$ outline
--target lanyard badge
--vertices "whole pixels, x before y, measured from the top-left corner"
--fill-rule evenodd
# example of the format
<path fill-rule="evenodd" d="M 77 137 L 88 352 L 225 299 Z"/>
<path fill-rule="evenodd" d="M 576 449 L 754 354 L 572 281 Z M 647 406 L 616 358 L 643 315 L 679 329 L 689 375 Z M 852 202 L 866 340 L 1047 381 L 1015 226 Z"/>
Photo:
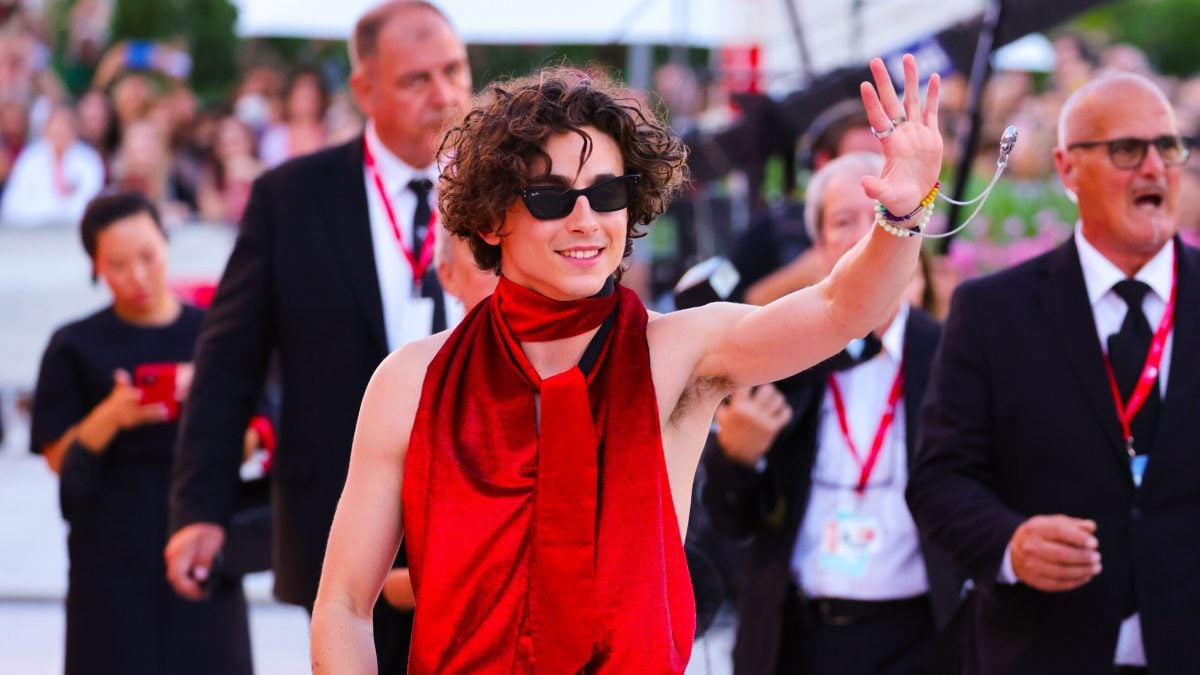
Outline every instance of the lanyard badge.
<path fill-rule="evenodd" d="M 1128 402 L 1122 401 L 1110 359 L 1106 354 L 1104 362 L 1117 414 L 1125 441 L 1127 453 L 1131 458 L 1135 458 L 1134 441 L 1131 429 L 1131 422 L 1147 400 L 1152 387 L 1156 385 L 1167 338 L 1173 327 L 1177 280 L 1177 264 L 1177 257 L 1173 271 L 1171 289 L 1161 321 L 1155 331 L 1143 368 Z"/>
<path fill-rule="evenodd" d="M 1131 427 L 1132 421 L 1147 400 L 1153 386 L 1157 386 L 1157 382 L 1167 338 L 1173 327 L 1177 285 L 1178 259 L 1177 253 L 1173 270 L 1171 289 L 1162 317 L 1156 329 L 1140 375 L 1127 403 L 1122 400 L 1110 359 L 1106 354 L 1104 362 L 1118 418 L 1126 445 L 1126 450 L 1130 459 L 1132 476 L 1135 486 L 1140 487 L 1148 462 L 1148 455 L 1138 455 L 1135 450 Z"/>
<path fill-rule="evenodd" d="M 860 475 L 855 490 L 860 496 L 864 493 L 871 474 L 875 467 L 890 428 L 895 418 L 896 408 L 903 393 L 904 381 L 904 366 L 903 361 L 899 367 L 888 396 L 884 410 L 867 456 L 864 458 L 858 450 L 851 436 L 842 392 L 834 374 L 828 374 L 827 381 L 834 403 L 840 429 L 847 447 L 860 467 Z"/>
<path fill-rule="evenodd" d="M 410 266 L 415 284 L 419 284 L 432 260 L 437 233 L 436 211 L 432 209 L 427 233 L 418 256 L 406 245 L 390 199 L 379 172 L 368 139 L 364 135 L 364 163 L 382 203 L 397 245 Z M 417 224 L 413 223 L 414 231 Z"/>

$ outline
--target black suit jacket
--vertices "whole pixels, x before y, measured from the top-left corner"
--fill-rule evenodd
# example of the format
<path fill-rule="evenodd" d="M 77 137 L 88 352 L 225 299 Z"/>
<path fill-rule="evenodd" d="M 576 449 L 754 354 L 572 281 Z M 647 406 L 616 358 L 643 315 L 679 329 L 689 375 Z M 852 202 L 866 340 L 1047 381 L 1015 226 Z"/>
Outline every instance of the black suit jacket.
<path fill-rule="evenodd" d="M 362 395 L 374 370 L 388 352 L 380 291 L 373 252 L 360 139 L 297 159 L 263 175 L 253 186 L 238 238 L 205 321 L 197 347 L 196 372 L 179 436 L 170 503 L 172 531 L 199 520 L 228 525 L 233 507 L 244 430 L 262 386 L 272 350 L 278 352 L 282 390 L 278 446 L 273 468 L 275 594 L 285 602 L 312 607 L 331 523 L 347 472 L 351 444 Z"/>
<path fill-rule="evenodd" d="M 742 582 L 738 594 L 738 629 L 734 655 L 735 672 L 758 675 L 776 672 L 786 598 L 792 583 L 790 561 L 809 497 L 813 466 L 816 458 L 818 422 L 826 384 L 827 364 L 822 364 L 778 384 L 793 408 L 793 419 L 768 450 L 766 468 L 761 472 L 727 460 L 712 437 L 704 452 L 706 480 L 701 496 L 715 526 L 730 536 L 755 536 L 742 567 Z M 915 307 L 909 313 L 904 340 L 906 443 L 910 459 L 916 446 L 918 413 L 940 329 L 936 321 Z M 949 618 L 958 600 L 958 579 L 944 558 L 921 542 L 939 626 Z"/>
<path fill-rule="evenodd" d="M 922 421 L 918 458 L 908 486 L 908 501 L 919 528 L 975 578 L 976 591 L 969 604 L 976 659 L 972 673 L 1111 673 L 1120 623 L 1128 611 L 1139 610 L 1150 668 L 1156 675 L 1200 672 L 1200 654 L 1194 645 L 1200 633 L 1200 549 L 1195 536 L 1200 529 L 1200 441 L 1195 426 L 1200 404 L 1200 253 L 1177 243 L 1178 285 L 1173 350 L 1159 429 L 1142 487 L 1135 490 L 1074 241 L 1069 241 L 1052 252 L 996 275 L 966 283 L 956 292 L 934 367 Z M 995 582 L 1006 546 L 1019 523 L 1036 514 L 1062 514 L 1096 520 L 1103 570 L 1094 580 L 1068 593 L 1044 593 L 1021 584 L 1011 586 Z"/>

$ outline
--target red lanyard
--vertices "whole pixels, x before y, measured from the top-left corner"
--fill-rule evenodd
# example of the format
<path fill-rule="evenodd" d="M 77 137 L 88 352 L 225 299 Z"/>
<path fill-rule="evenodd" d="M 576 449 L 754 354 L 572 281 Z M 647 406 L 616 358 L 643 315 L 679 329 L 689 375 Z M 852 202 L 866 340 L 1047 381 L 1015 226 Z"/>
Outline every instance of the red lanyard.
<path fill-rule="evenodd" d="M 420 254 L 419 259 L 415 259 L 412 251 L 405 243 L 391 202 L 379 173 L 369 143 L 364 135 L 364 159 L 366 167 L 377 190 L 378 195 L 383 205 L 398 246 L 410 265 L 413 275 L 414 282 L 420 282 L 433 257 L 433 249 L 436 238 L 436 216 L 432 209 L 430 221 Z M 413 223 L 414 230 L 417 225 Z"/>
<path fill-rule="evenodd" d="M 1166 341 L 1173 326 L 1177 279 L 1177 267 L 1178 263 L 1176 258 L 1172 276 L 1171 290 L 1162 316 L 1151 343 L 1144 366 L 1128 402 L 1123 404 L 1110 359 L 1106 354 L 1105 366 L 1118 417 L 1126 443 L 1127 452 L 1131 458 L 1136 454 L 1134 450 L 1131 423 L 1147 399 L 1152 387 L 1156 385 Z M 1133 311 L 1132 307 L 1127 310 Z"/>
<path fill-rule="evenodd" d="M 830 373 L 827 378 L 828 385 L 832 395 L 840 428 L 848 449 L 861 468 L 859 479 L 855 489 L 860 495 L 865 491 L 869 478 L 875 467 L 889 430 L 894 420 L 897 405 L 903 393 L 903 379 L 904 367 L 902 361 L 891 389 L 868 455 L 864 462 L 851 436 L 842 393 L 834 374 Z"/>

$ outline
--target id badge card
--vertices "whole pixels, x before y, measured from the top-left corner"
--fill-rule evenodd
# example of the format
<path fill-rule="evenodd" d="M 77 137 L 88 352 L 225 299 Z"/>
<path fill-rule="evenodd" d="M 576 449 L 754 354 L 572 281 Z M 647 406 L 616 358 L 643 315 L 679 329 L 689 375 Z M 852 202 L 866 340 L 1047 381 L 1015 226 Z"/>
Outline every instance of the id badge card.
<path fill-rule="evenodd" d="M 406 300 L 403 306 L 403 313 L 400 323 L 400 339 L 398 344 L 402 345 L 429 336 L 432 332 L 432 326 L 434 311 L 434 302 L 432 298 L 422 297 L 413 297 Z"/>
<path fill-rule="evenodd" d="M 1135 487 L 1141 486 L 1148 463 L 1149 455 L 1143 454 L 1131 456 L 1130 463 L 1132 476 Z"/>
<path fill-rule="evenodd" d="M 862 578 L 868 571 L 872 557 L 881 550 L 883 543 L 883 533 L 877 518 L 856 513 L 853 509 L 841 507 L 832 517 L 828 518 L 823 526 L 818 563 L 821 569 L 854 578 Z"/>

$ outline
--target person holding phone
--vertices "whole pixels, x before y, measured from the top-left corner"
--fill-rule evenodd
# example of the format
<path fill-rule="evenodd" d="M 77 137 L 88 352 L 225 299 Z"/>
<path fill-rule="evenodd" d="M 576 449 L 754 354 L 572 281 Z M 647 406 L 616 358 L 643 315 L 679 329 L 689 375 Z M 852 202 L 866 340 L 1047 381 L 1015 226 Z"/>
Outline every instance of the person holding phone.
<path fill-rule="evenodd" d="M 247 613 L 240 582 L 210 574 L 204 602 L 190 602 L 174 594 L 166 580 L 162 550 L 167 538 L 167 498 L 179 408 L 190 390 L 193 352 L 203 312 L 178 300 L 167 287 L 167 243 L 156 207 L 141 194 L 119 193 L 98 197 L 89 203 L 81 222 L 82 243 L 93 264 L 93 279 L 102 278 L 112 293 L 112 305 L 55 331 L 44 354 L 33 404 L 31 446 L 60 477 L 60 506 L 70 526 L 65 673 L 252 673 Z"/>

